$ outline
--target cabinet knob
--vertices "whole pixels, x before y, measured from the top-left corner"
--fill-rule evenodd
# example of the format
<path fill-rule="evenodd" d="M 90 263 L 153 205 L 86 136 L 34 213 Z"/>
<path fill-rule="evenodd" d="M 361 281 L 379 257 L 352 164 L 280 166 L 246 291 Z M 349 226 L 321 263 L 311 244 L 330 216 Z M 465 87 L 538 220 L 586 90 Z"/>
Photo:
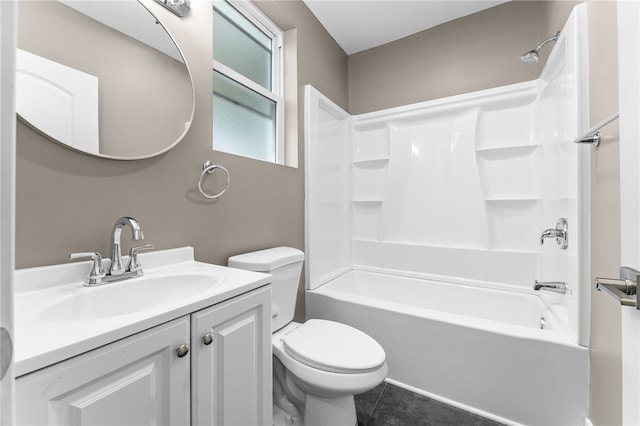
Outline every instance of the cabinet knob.
<path fill-rule="evenodd" d="M 188 354 L 189 350 L 189 345 L 187 344 L 181 344 L 177 349 L 177 356 L 181 358 L 186 356 Z"/>
<path fill-rule="evenodd" d="M 206 345 L 210 345 L 213 341 L 213 334 L 209 332 L 210 333 L 205 334 L 202 339 L 204 344 Z"/>

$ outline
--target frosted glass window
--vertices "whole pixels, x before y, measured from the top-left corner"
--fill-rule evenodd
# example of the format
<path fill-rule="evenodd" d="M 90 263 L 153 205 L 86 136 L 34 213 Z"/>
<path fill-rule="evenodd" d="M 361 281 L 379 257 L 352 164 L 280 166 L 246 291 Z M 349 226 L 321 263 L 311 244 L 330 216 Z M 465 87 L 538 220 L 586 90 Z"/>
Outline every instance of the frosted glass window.
<path fill-rule="evenodd" d="M 283 32 L 272 22 L 250 0 L 213 0 L 213 149 L 275 163 L 284 163 L 284 104 L 282 88 L 282 48 Z"/>
<path fill-rule="evenodd" d="M 214 3 L 213 28 L 213 55 L 214 59 L 238 72 L 268 90 L 272 90 L 272 39 L 259 29 L 250 21 L 229 4 L 223 1 L 218 1 Z"/>
<path fill-rule="evenodd" d="M 216 149 L 248 157 L 272 162 L 276 162 L 276 102 L 266 98 L 219 73 L 214 71 L 213 82 L 214 93 L 213 100 L 213 111 L 214 117 L 213 136 Z"/>

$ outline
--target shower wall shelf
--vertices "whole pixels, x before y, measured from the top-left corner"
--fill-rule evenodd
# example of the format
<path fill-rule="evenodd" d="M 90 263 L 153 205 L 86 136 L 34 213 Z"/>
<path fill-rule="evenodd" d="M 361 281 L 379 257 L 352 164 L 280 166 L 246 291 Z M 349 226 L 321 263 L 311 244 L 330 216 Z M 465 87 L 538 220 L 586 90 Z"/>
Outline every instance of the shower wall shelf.
<path fill-rule="evenodd" d="M 374 166 L 383 167 L 389 164 L 390 158 L 388 157 L 381 157 L 377 158 L 358 159 L 353 161 L 354 166 L 359 167 L 376 167 Z"/>
<path fill-rule="evenodd" d="M 352 175 L 352 198 L 356 200 L 369 200 L 382 202 L 384 196 L 384 192 L 388 175 L 389 163 L 389 158 L 383 159 L 378 158 L 362 161 L 352 162 L 353 166 Z"/>
<path fill-rule="evenodd" d="M 518 145 L 495 147 L 480 147 L 476 148 L 476 152 L 479 156 L 488 157 L 492 157 L 502 155 L 516 156 L 523 155 L 530 155 L 540 148 L 540 144 L 527 144 L 525 145 Z"/>
<path fill-rule="evenodd" d="M 485 202 L 492 203 L 522 203 L 533 204 L 538 202 L 542 199 L 538 197 L 528 197 L 524 196 L 522 197 L 499 197 L 485 198 Z"/>
<path fill-rule="evenodd" d="M 380 204 L 384 202 L 384 200 L 382 199 L 354 199 L 353 198 L 352 203 L 359 204 Z"/>
<path fill-rule="evenodd" d="M 541 142 L 535 142 L 528 139 L 524 140 L 524 139 L 517 137 L 513 137 L 510 141 L 499 144 L 491 144 L 486 141 L 478 141 L 482 142 L 476 146 L 476 150 L 479 151 L 499 150 L 506 149 L 504 150 L 523 148 L 532 148 L 541 146 Z"/>

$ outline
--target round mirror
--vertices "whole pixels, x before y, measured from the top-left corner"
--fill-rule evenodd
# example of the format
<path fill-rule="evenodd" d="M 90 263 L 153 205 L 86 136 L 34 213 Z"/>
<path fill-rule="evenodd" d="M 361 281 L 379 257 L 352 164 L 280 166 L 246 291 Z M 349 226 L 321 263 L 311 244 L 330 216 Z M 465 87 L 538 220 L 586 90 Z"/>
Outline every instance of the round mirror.
<path fill-rule="evenodd" d="M 100 157 L 125 160 L 148 158 L 166 152 L 182 139 L 190 127 L 194 110 L 194 88 L 188 68 L 181 52 L 165 29 L 144 5 L 135 0 L 45 0 L 41 1 L 21 0 L 19 6 L 16 94 L 16 109 L 20 120 L 52 140 L 78 151 Z"/>

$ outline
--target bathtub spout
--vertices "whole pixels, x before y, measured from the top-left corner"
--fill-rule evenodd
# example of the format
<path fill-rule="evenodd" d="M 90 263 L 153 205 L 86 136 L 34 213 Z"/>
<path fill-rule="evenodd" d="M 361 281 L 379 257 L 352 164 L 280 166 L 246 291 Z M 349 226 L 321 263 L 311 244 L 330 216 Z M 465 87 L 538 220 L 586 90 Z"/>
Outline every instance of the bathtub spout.
<path fill-rule="evenodd" d="M 537 291 L 546 290 L 564 294 L 567 292 L 567 287 L 565 282 L 540 282 L 535 279 L 534 287 L 533 289 Z"/>

